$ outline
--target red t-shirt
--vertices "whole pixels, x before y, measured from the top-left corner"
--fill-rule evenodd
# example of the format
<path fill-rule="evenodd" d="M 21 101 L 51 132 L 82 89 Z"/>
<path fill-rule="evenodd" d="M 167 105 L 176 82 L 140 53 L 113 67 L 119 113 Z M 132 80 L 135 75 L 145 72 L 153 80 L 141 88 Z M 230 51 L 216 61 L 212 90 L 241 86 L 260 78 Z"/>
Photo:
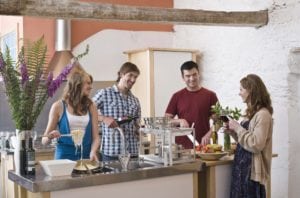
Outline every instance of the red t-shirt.
<path fill-rule="evenodd" d="M 211 106 L 216 104 L 218 99 L 215 93 L 207 89 L 202 87 L 200 90 L 192 92 L 193 91 L 189 91 L 185 88 L 175 93 L 172 97 L 166 110 L 166 113 L 171 114 L 179 118 L 187 120 L 187 121 L 191 127 L 191 123 L 195 123 L 194 128 L 195 126 L 195 135 L 198 142 L 200 143 L 202 138 L 209 130 L 209 119 L 211 115 Z M 176 144 L 182 144 L 184 148 L 192 148 L 193 144 L 186 136 L 176 137 Z"/>

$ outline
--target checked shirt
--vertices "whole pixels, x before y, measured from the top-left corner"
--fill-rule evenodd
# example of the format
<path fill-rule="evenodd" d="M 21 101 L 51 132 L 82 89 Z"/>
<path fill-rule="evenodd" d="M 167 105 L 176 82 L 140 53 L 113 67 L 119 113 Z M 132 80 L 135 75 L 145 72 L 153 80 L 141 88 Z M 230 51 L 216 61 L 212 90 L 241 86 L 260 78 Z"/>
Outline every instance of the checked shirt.
<path fill-rule="evenodd" d="M 112 86 L 98 91 L 93 98 L 93 100 L 96 104 L 102 115 L 112 117 L 116 119 L 128 116 L 137 117 L 141 118 L 141 109 L 139 101 L 130 91 L 126 96 L 120 93 L 116 85 Z M 121 138 L 118 132 L 113 133 L 115 129 L 108 128 L 106 124 L 102 123 L 101 122 L 102 140 L 102 151 L 105 155 L 114 157 L 121 153 Z M 138 138 L 136 134 L 138 133 L 138 129 L 137 125 L 139 121 L 138 120 L 123 124 L 120 127 L 124 130 L 126 150 L 130 153 L 136 155 L 138 154 Z"/>

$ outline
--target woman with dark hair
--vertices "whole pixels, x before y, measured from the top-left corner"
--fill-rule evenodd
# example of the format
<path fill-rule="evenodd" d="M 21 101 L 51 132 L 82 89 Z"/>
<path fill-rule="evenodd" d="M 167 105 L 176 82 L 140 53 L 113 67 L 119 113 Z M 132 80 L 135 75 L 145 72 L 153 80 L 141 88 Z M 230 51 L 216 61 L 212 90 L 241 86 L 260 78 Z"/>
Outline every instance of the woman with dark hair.
<path fill-rule="evenodd" d="M 55 153 L 55 159 L 64 159 L 77 160 L 81 158 L 81 149 L 77 149 L 75 143 L 80 143 L 82 148 L 83 159 L 89 158 L 91 160 L 98 160 L 98 150 L 100 142 L 98 131 L 97 111 L 95 103 L 88 97 L 91 91 L 93 79 L 90 75 L 83 71 L 77 71 L 72 73 L 68 81 L 63 94 L 62 100 L 56 101 L 52 106 L 49 115 L 48 124 L 42 140 L 42 144 L 48 144 L 52 138 L 58 138 Z"/>
<path fill-rule="evenodd" d="M 118 72 L 118 76 L 116 82 L 116 84 L 111 87 L 99 90 L 93 98 L 96 104 L 99 111 L 98 119 L 101 124 L 102 137 L 101 146 L 102 161 L 117 160 L 119 155 L 123 152 L 122 149 L 122 136 L 118 133 L 114 133 L 116 127 L 122 128 L 125 137 L 126 153 L 130 153 L 132 157 L 138 155 L 138 139 L 137 135 L 139 128 L 139 122 L 141 115 L 141 109 L 139 101 L 136 97 L 132 94 L 131 89 L 135 83 L 140 73 L 138 67 L 134 64 L 129 62 L 125 62 L 121 67 Z M 125 118 L 128 117 L 137 118 L 125 124 L 124 122 L 120 127 L 116 121 L 119 118 Z"/>
<path fill-rule="evenodd" d="M 270 178 L 272 153 L 272 140 L 273 122 L 272 118 L 273 110 L 269 93 L 265 85 L 259 76 L 254 74 L 250 74 L 240 80 L 240 95 L 243 101 L 247 106 L 244 117 L 245 118 L 240 124 L 234 120 L 230 120 L 228 124 L 229 130 L 226 130 L 238 143 L 233 165 L 231 185 L 231 198 L 262 198 L 266 197 L 266 185 Z"/>

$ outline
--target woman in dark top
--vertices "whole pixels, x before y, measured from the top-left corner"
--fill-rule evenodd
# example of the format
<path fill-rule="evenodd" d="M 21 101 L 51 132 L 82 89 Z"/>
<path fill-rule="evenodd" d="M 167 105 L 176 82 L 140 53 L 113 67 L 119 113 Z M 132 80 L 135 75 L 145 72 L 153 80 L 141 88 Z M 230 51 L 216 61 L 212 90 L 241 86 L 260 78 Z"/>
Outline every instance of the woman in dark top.
<path fill-rule="evenodd" d="M 270 179 L 272 152 L 272 137 L 273 121 L 272 116 L 273 110 L 269 93 L 260 77 L 254 74 L 250 74 L 240 80 L 240 95 L 243 101 L 247 106 L 244 117 L 244 121 L 240 124 L 234 120 L 229 120 L 227 133 L 229 133 L 238 143 L 233 166 L 231 184 L 231 189 L 230 198 L 265 198 L 267 193 L 265 187 Z"/>
<path fill-rule="evenodd" d="M 250 180 L 251 167 L 252 153 L 246 150 L 239 144 L 238 143 L 235 155 L 234 160 L 232 171 L 231 189 L 230 196 L 232 198 L 265 198 L 266 194 L 264 186 L 257 182 Z M 249 121 L 245 121 L 241 123 L 241 126 L 248 130 L 249 125 Z"/>

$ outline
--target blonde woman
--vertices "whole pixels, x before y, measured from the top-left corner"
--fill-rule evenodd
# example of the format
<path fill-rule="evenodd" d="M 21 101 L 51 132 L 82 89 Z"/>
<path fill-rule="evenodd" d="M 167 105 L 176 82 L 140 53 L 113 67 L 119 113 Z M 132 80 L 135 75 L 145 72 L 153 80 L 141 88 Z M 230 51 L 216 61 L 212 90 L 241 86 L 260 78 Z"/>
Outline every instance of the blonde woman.
<path fill-rule="evenodd" d="M 57 138 L 57 143 L 55 153 L 55 159 L 64 159 L 77 160 L 81 158 L 81 149 L 77 149 L 74 143 L 74 137 L 70 136 L 72 130 L 81 130 L 84 132 L 82 141 L 83 159 L 89 158 L 91 160 L 98 160 L 98 151 L 100 140 L 98 132 L 97 109 L 95 104 L 89 97 L 92 87 L 93 78 L 90 75 L 83 71 L 77 71 L 72 73 L 68 81 L 61 100 L 55 102 L 52 106 L 50 111 L 48 124 L 42 140 L 42 144 L 48 144 L 52 138 Z"/>

